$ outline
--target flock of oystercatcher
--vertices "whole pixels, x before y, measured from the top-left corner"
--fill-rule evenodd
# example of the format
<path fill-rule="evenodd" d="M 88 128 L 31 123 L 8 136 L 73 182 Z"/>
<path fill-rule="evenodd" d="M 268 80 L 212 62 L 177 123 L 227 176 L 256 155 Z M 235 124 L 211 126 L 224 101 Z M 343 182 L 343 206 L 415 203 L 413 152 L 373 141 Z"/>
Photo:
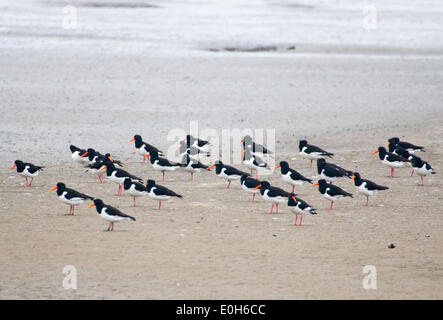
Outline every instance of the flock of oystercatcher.
<path fill-rule="evenodd" d="M 324 150 L 303 140 L 299 141 L 299 154 L 310 161 L 310 169 L 315 159 L 317 163 L 317 171 L 319 179 L 316 183 L 290 167 L 287 161 L 281 161 L 275 168 L 271 168 L 260 156 L 274 156 L 273 152 L 262 145 L 254 142 L 251 136 L 246 136 L 241 140 L 243 164 L 250 170 L 250 174 L 217 160 L 211 165 L 202 164 L 199 159 L 210 156 L 211 142 L 188 135 L 179 144 L 179 151 L 182 161 L 176 162 L 168 160 L 160 149 L 143 141 L 141 135 L 136 135 L 128 142 L 135 142 L 135 147 L 145 163 L 148 157 L 153 170 L 162 172 L 162 182 L 165 178 L 165 173 L 175 171 L 181 168 L 190 173 L 193 181 L 194 174 L 202 170 L 210 171 L 214 167 L 217 176 L 228 181 L 227 189 L 233 180 L 240 180 L 241 188 L 252 195 L 251 201 L 254 202 L 256 194 L 260 194 L 265 201 L 272 204 L 269 214 L 278 212 L 280 204 L 286 203 L 291 212 L 295 213 L 295 227 L 300 214 L 299 225 L 302 225 L 303 214 L 317 214 L 316 209 L 297 196 L 295 188 L 305 183 L 317 186 L 319 191 L 331 204 L 328 210 L 333 209 L 334 202 L 353 195 L 332 183 L 338 178 L 345 177 L 353 180 L 357 191 L 366 197 L 365 206 L 368 206 L 369 197 L 374 196 L 376 192 L 389 189 L 361 177 L 360 173 L 345 169 L 331 162 L 326 162 L 325 158 L 333 158 L 334 154 Z M 183 196 L 149 178 L 144 185 L 142 179 L 124 170 L 122 162 L 112 158 L 110 153 L 103 154 L 91 148 L 82 149 L 71 144 L 70 149 L 73 161 L 86 165 L 87 170 L 97 175 L 102 184 L 104 173 L 110 181 L 118 184 L 117 196 L 121 196 L 123 191 L 133 198 L 133 203 L 135 207 L 137 197 L 148 196 L 158 201 L 158 210 L 160 210 L 162 202 L 174 197 L 181 198 Z M 425 152 L 424 147 L 411 144 L 395 137 L 388 140 L 388 151 L 382 146 L 370 155 L 378 154 L 382 164 L 391 168 L 391 177 L 394 177 L 394 169 L 406 166 L 412 168 L 411 177 L 415 173 L 420 176 L 422 186 L 424 176 L 435 173 L 430 164 L 416 155 L 418 151 Z M 136 219 L 105 203 L 100 199 L 69 188 L 62 181 L 48 191 L 55 191 L 60 201 L 70 205 L 69 215 L 74 215 L 74 208 L 86 200 L 92 201 L 88 208 L 95 206 L 99 215 L 109 222 L 108 232 L 114 230 L 114 222 Z M 10 170 L 16 169 L 18 174 L 26 178 L 26 186 L 31 188 L 33 180 L 44 167 L 16 160 Z M 282 180 L 292 187 L 292 191 L 288 192 L 271 184 L 267 181 L 258 179 L 258 169 L 280 170 Z M 255 170 L 255 179 L 252 175 Z"/>

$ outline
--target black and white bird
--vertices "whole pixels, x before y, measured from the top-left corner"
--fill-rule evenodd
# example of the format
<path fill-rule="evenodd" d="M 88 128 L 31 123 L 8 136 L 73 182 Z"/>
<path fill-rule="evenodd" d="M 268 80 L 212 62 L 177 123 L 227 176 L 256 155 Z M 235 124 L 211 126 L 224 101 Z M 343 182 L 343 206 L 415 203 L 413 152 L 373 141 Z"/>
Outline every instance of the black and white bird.
<path fill-rule="evenodd" d="M 182 156 L 186 154 L 188 154 L 197 159 L 201 157 L 210 157 L 210 153 L 209 151 L 205 151 L 198 147 L 192 146 L 187 146 L 187 144 L 185 141 L 181 141 L 180 140 L 178 149 L 179 151 L 179 155 Z"/>
<path fill-rule="evenodd" d="M 292 193 L 294 193 L 295 187 L 295 186 L 299 186 L 303 185 L 304 182 L 308 182 L 312 184 L 312 180 L 305 177 L 295 170 L 290 168 L 288 162 L 284 161 L 282 161 L 274 168 L 276 169 L 280 168 L 281 175 L 282 179 L 290 185 L 292 186 Z"/>
<path fill-rule="evenodd" d="M 331 157 L 335 154 L 326 151 L 314 145 L 308 144 L 307 140 L 300 140 L 299 143 L 299 148 L 300 154 L 302 157 L 310 160 L 310 164 L 309 168 L 313 168 L 312 167 L 313 160 L 323 159 L 326 157 L 333 158 Z"/>
<path fill-rule="evenodd" d="M 133 175 L 122 169 L 118 168 L 116 168 L 111 157 L 106 157 L 104 163 L 105 165 L 98 171 L 100 172 L 106 169 L 106 174 L 107 178 L 113 182 L 117 183 L 119 186 L 117 196 L 121 196 L 122 193 L 124 180 L 129 177 L 132 180 L 141 182 L 143 180 L 142 179 Z"/>
<path fill-rule="evenodd" d="M 87 163 L 89 162 L 88 158 L 84 157 L 81 157 L 81 155 L 87 152 L 86 150 L 78 148 L 77 146 L 71 144 L 70 147 L 71 155 L 74 162 L 83 163 Z"/>
<path fill-rule="evenodd" d="M 148 179 L 146 185 L 146 192 L 147 190 L 149 196 L 154 199 L 159 201 L 158 211 L 159 209 L 160 211 L 162 201 L 166 201 L 172 197 L 184 198 L 179 194 L 163 186 L 156 184 L 154 180 Z"/>
<path fill-rule="evenodd" d="M 271 150 L 267 149 L 264 145 L 257 143 L 254 142 L 251 136 L 247 135 L 241 140 L 241 141 L 243 149 L 250 148 L 253 153 L 256 154 L 261 154 L 272 155 L 273 153 Z"/>
<path fill-rule="evenodd" d="M 423 181 L 423 177 L 430 173 L 430 174 L 434 174 L 436 173 L 429 163 L 425 161 L 424 161 L 418 157 L 413 155 L 411 161 L 413 170 L 421 177 L 421 183 L 422 187 L 424 185 Z"/>
<path fill-rule="evenodd" d="M 255 170 L 256 174 L 256 179 L 258 176 L 258 170 L 261 168 L 270 170 L 269 165 L 258 156 L 254 154 L 253 154 L 252 150 L 249 146 L 245 146 L 247 147 L 242 151 L 243 159 L 243 164 L 248 168 L 251 170 L 251 175 Z"/>
<path fill-rule="evenodd" d="M 195 179 L 194 178 L 194 173 L 200 172 L 203 168 L 204 170 L 208 169 L 208 166 L 203 164 L 196 159 L 192 158 L 189 154 L 186 153 L 184 156 L 183 154 L 182 163 L 187 165 L 184 168 L 184 170 L 191 173 L 191 180 Z"/>
<path fill-rule="evenodd" d="M 328 184 L 326 180 L 321 178 L 318 182 L 312 185 L 313 187 L 318 185 L 319 187 L 319 191 L 324 197 L 330 201 L 331 201 L 331 205 L 329 209 L 327 210 L 331 210 L 333 207 L 334 202 L 340 200 L 345 197 L 349 197 L 348 196 L 353 198 L 353 194 L 349 193 L 337 186 L 332 184 Z"/>
<path fill-rule="evenodd" d="M 318 159 L 317 162 L 317 171 L 321 179 L 324 179 L 329 182 L 332 183 L 336 178 L 345 177 L 351 178 L 353 176 L 353 172 L 345 169 L 335 164 L 331 163 L 327 163 L 325 159 Z"/>
<path fill-rule="evenodd" d="M 392 150 L 394 151 L 391 151 L 391 147 L 389 151 L 404 158 L 409 160 L 409 162 L 407 164 L 412 168 L 412 164 L 411 162 L 412 158 L 414 155 L 409 152 L 401 147 L 397 146 Z M 411 174 L 411 178 L 414 174 L 414 170 L 412 169 Z"/>
<path fill-rule="evenodd" d="M 291 211 L 295 214 L 295 219 L 294 226 L 297 226 L 297 220 L 299 213 L 300 215 L 300 221 L 299 226 L 303 225 L 302 224 L 303 215 L 307 213 L 311 214 L 312 215 L 317 215 L 316 209 L 315 209 L 310 205 L 303 200 L 299 198 L 297 198 L 295 194 L 293 193 L 292 192 L 288 199 L 288 206 Z"/>
<path fill-rule="evenodd" d="M 394 169 L 397 168 L 404 167 L 409 161 L 409 160 L 393 153 L 387 152 L 385 148 L 383 147 L 379 147 L 377 151 L 371 153 L 371 157 L 372 156 L 378 153 L 379 154 L 379 158 L 382 162 L 385 165 L 391 168 L 391 173 L 390 175 L 393 179 L 394 175 Z"/>
<path fill-rule="evenodd" d="M 366 202 L 365 206 L 368 206 L 369 196 L 375 196 L 376 192 L 380 190 L 385 190 L 389 189 L 388 187 L 379 185 L 369 180 L 363 179 L 361 177 L 359 173 L 355 172 L 352 178 L 353 181 L 356 188 L 359 193 L 363 194 L 366 198 Z"/>
<path fill-rule="evenodd" d="M 135 147 L 140 155 L 143 157 L 142 162 L 146 160 L 145 156 L 154 151 L 163 156 L 163 152 L 154 146 L 147 143 L 143 141 L 141 136 L 139 135 L 135 135 L 132 139 L 127 142 L 129 143 L 135 141 Z"/>
<path fill-rule="evenodd" d="M 400 141 L 399 137 L 395 137 L 388 139 L 388 141 L 387 145 L 389 148 L 389 152 L 393 152 L 393 151 L 396 147 L 400 147 L 404 149 L 410 153 L 413 154 L 420 151 L 425 152 L 424 147 L 422 146 L 418 146 L 411 143 L 404 141 Z"/>
<path fill-rule="evenodd" d="M 269 185 L 271 184 L 267 181 L 261 181 L 260 184 L 253 189 L 260 189 L 260 193 L 265 201 L 273 203 L 272 204 L 272 206 L 268 214 L 272 214 L 274 206 L 275 204 L 276 206 L 276 215 L 278 212 L 278 205 L 287 201 L 290 195 L 291 194 L 280 188 Z"/>
<path fill-rule="evenodd" d="M 87 207 L 90 208 L 94 206 L 95 206 L 98 213 L 102 218 L 110 222 L 107 231 L 113 231 L 114 229 L 114 224 L 115 222 L 119 222 L 125 220 L 131 220 L 135 221 L 137 220 L 133 217 L 126 214 L 125 214 L 116 208 L 112 206 L 104 204 L 102 200 L 100 199 L 94 199 L 94 202 Z"/>
<path fill-rule="evenodd" d="M 137 197 L 146 196 L 148 193 L 145 186 L 141 183 L 133 180 L 129 178 L 125 178 L 123 184 L 123 188 L 125 192 L 126 193 L 133 197 L 133 206 L 136 206 L 136 199 Z"/>
<path fill-rule="evenodd" d="M 245 173 L 241 176 L 240 181 L 242 189 L 249 193 L 252 193 L 253 195 L 251 202 L 254 202 L 255 196 L 256 194 L 260 193 L 260 189 L 256 188 L 256 187 L 260 185 L 260 181 L 253 178 L 247 173 Z"/>
<path fill-rule="evenodd" d="M 79 192 L 73 189 L 67 188 L 65 184 L 61 182 L 58 182 L 56 186 L 48 191 L 52 191 L 57 190 L 57 195 L 59 200 L 62 202 L 70 205 L 70 208 L 69 215 L 74 215 L 75 206 L 81 204 L 86 200 L 93 200 L 94 198 L 88 195 Z"/>
<path fill-rule="evenodd" d="M 173 162 L 168 160 L 168 159 L 160 157 L 157 151 L 153 151 L 144 156 L 145 157 L 150 157 L 150 161 L 153 169 L 157 171 L 161 171 L 162 173 L 162 181 L 164 181 L 166 171 L 175 171 L 181 167 L 186 167 L 187 165 L 188 164 Z"/>
<path fill-rule="evenodd" d="M 215 165 L 216 169 L 216 175 L 221 178 L 227 180 L 228 182 L 227 188 L 229 188 L 232 180 L 239 180 L 243 174 L 245 174 L 246 173 L 233 167 L 228 165 L 223 164 L 223 162 L 219 160 L 213 164 L 206 169 L 207 170 L 208 170 L 212 169 Z"/>
<path fill-rule="evenodd" d="M 183 140 L 188 148 L 191 147 L 197 148 L 202 151 L 206 152 L 210 152 L 211 143 L 209 141 L 198 138 L 196 138 L 193 136 L 189 134 L 188 134 L 184 140 Z"/>
<path fill-rule="evenodd" d="M 99 172 L 105 165 L 104 161 L 100 160 L 92 164 L 88 164 L 84 167 L 88 169 L 87 170 L 86 172 L 88 172 L 88 171 L 94 174 L 97 174 L 100 183 L 103 183 L 103 177 L 104 173 L 101 173 Z"/>
<path fill-rule="evenodd" d="M 110 155 L 110 153 L 107 153 L 104 155 L 98 151 L 92 148 L 88 148 L 86 152 L 80 156 L 83 157 L 88 156 L 89 162 L 90 164 L 94 164 L 98 162 L 105 162 L 105 161 Z M 114 159 L 113 158 L 113 163 L 123 167 L 123 165 L 121 161 Z"/>
<path fill-rule="evenodd" d="M 33 179 L 39 175 L 39 171 L 43 171 L 44 166 L 37 166 L 31 163 L 24 162 L 20 160 L 16 160 L 9 170 L 14 170 L 12 169 L 16 168 L 17 173 L 22 176 L 25 177 L 27 187 L 31 187 Z M 29 183 L 28 182 L 28 178 L 30 178 L 31 179 Z"/>

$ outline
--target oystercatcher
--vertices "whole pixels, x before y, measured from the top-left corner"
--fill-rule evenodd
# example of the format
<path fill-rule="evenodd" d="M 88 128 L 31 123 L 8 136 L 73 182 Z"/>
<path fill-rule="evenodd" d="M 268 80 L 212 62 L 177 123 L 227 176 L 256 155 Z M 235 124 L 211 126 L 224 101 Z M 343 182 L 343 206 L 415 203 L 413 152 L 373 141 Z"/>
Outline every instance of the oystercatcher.
<path fill-rule="evenodd" d="M 274 203 L 276 206 L 276 215 L 278 212 L 278 205 L 287 201 L 287 199 L 290 195 L 291 194 L 282 189 L 277 187 L 271 186 L 269 182 L 267 181 L 261 181 L 259 185 L 251 190 L 260 189 L 260 193 L 265 201 L 271 202 L 272 206 L 268 214 L 272 214 L 274 206 Z"/>
<path fill-rule="evenodd" d="M 163 155 L 163 152 L 157 148 L 143 141 L 141 136 L 139 135 L 135 135 L 132 139 L 127 142 L 129 143 L 135 141 L 135 147 L 140 155 L 144 158 L 142 158 L 143 163 L 146 159 L 146 157 L 145 156 L 154 151 L 158 153 L 159 155 Z"/>
<path fill-rule="evenodd" d="M 75 162 L 83 163 L 87 162 L 85 163 L 89 162 L 88 158 L 82 157 L 80 156 L 88 151 L 79 148 L 74 145 L 71 144 L 70 147 L 72 158 Z"/>
<path fill-rule="evenodd" d="M 339 187 L 330 183 L 329 185 L 325 179 L 319 179 L 318 182 L 312 185 L 313 187 L 318 185 L 319 187 L 319 191 L 324 197 L 330 201 L 331 201 L 331 205 L 329 209 L 327 210 L 331 210 L 333 207 L 334 202 L 335 202 L 342 199 L 343 198 L 348 196 L 353 198 L 352 194 L 345 191 Z"/>
<path fill-rule="evenodd" d="M 146 192 L 147 190 L 149 196 L 154 199 L 159 201 L 158 211 L 161 207 L 161 202 L 169 199 L 173 197 L 183 198 L 182 195 L 178 194 L 171 190 L 163 186 L 159 185 L 156 184 L 154 180 L 148 179 L 146 185 Z"/>
<path fill-rule="evenodd" d="M 412 168 L 412 163 L 411 164 L 412 156 L 413 156 L 411 153 L 404 149 L 398 146 L 396 146 L 393 150 L 393 152 L 390 147 L 389 150 L 390 148 L 389 152 L 392 152 L 404 158 L 409 160 L 409 162 L 407 164 Z M 414 170 L 412 169 L 411 176 L 411 178 L 414 174 Z"/>
<path fill-rule="evenodd" d="M 189 154 L 194 157 L 210 157 L 210 155 L 209 151 L 205 151 L 198 147 L 192 146 L 187 146 L 186 142 L 184 141 L 180 141 L 179 146 L 179 153 L 180 155 Z"/>
<path fill-rule="evenodd" d="M 184 140 L 182 141 L 186 142 L 187 146 L 190 147 L 192 146 L 200 149 L 207 152 L 209 151 L 211 145 L 209 141 L 193 137 L 192 135 L 188 134 Z"/>
<path fill-rule="evenodd" d="M 191 180 L 193 180 L 194 174 L 194 173 L 202 171 L 200 170 L 203 169 L 208 169 L 208 166 L 203 164 L 196 159 L 192 158 L 189 154 L 185 154 L 182 159 L 182 163 L 187 165 L 184 168 L 184 170 L 190 172 L 191 176 Z"/>
<path fill-rule="evenodd" d="M 325 159 L 318 159 L 317 162 L 317 171 L 320 176 L 321 179 L 325 179 L 327 181 L 331 183 L 337 178 L 346 176 L 346 177 L 350 178 L 353 176 L 353 172 L 345 169 L 335 164 L 331 163 L 327 163 Z"/>
<path fill-rule="evenodd" d="M 110 222 L 109 226 L 107 230 L 108 231 L 113 231 L 114 229 L 114 222 L 117 222 L 125 220 L 131 220 L 135 221 L 137 220 L 133 217 L 123 213 L 119 210 L 112 206 L 104 204 L 102 200 L 100 199 L 94 199 L 94 202 L 87 207 L 90 208 L 94 206 L 95 206 L 98 213 L 102 218 Z"/>
<path fill-rule="evenodd" d="M 85 153 L 81 155 L 81 157 L 85 157 L 87 154 L 90 164 L 94 164 L 101 161 L 104 162 L 109 156 L 110 158 L 110 153 L 107 153 L 104 155 L 92 148 L 88 148 L 86 152 Z M 113 163 L 123 167 L 123 165 L 121 161 L 115 159 L 114 158 Z"/>
<path fill-rule="evenodd" d="M 402 141 L 397 137 L 395 137 L 388 139 L 387 147 L 388 146 L 389 148 L 389 152 L 392 152 L 396 147 L 400 147 L 413 154 L 416 152 L 420 151 L 425 152 L 424 147 L 420 146 L 417 146 L 413 144 L 408 142 Z"/>
<path fill-rule="evenodd" d="M 305 177 L 295 170 L 290 168 L 288 162 L 284 161 L 282 161 L 274 168 L 276 169 L 280 168 L 281 176 L 283 180 L 292 186 L 292 193 L 294 193 L 295 186 L 301 186 L 305 181 L 311 183 L 312 185 L 312 180 Z"/>
<path fill-rule="evenodd" d="M 136 206 L 136 197 L 144 196 L 148 194 L 146 190 L 146 188 L 143 184 L 133 180 L 129 178 L 125 178 L 123 184 L 124 191 L 133 197 L 133 206 Z"/>
<path fill-rule="evenodd" d="M 374 196 L 378 190 L 385 190 L 389 189 L 388 187 L 379 185 L 369 180 L 363 179 L 361 177 L 359 173 L 355 172 L 352 178 L 353 181 L 358 192 L 361 193 L 366 196 L 366 202 L 365 206 L 369 206 L 368 205 L 369 196 Z"/>
<path fill-rule="evenodd" d="M 413 170 L 421 177 L 421 183 L 422 187 L 424 185 L 423 181 L 423 177 L 430 173 L 435 174 L 436 173 L 429 163 L 425 161 L 414 155 L 412 155 L 412 159 L 411 161 Z"/>
<path fill-rule="evenodd" d="M 254 154 L 257 153 L 271 155 L 273 154 L 273 152 L 262 145 L 254 142 L 251 136 L 247 135 L 240 141 L 242 143 L 243 147 L 243 149 L 250 148 Z"/>
<path fill-rule="evenodd" d="M 221 178 L 229 181 L 228 182 L 227 188 L 229 188 L 232 180 L 236 180 L 240 179 L 243 174 L 245 174 L 245 172 L 239 170 L 231 166 L 223 164 L 223 162 L 219 160 L 213 164 L 205 170 L 209 170 L 215 166 L 216 168 L 216 175 Z"/>
<path fill-rule="evenodd" d="M 106 174 L 108 179 L 118 184 L 119 186 L 117 196 L 121 196 L 123 187 L 122 186 L 124 182 L 125 178 L 129 178 L 133 180 L 141 182 L 143 180 L 142 179 L 133 175 L 122 169 L 118 168 L 116 168 L 111 157 L 106 157 L 104 162 L 104 166 L 100 169 L 97 171 L 100 172 L 106 169 Z"/>
<path fill-rule="evenodd" d="M 73 189 L 67 188 L 65 184 L 61 182 L 58 182 L 56 186 L 48 191 L 52 191 L 57 190 L 57 195 L 59 200 L 65 203 L 70 205 L 70 208 L 69 215 L 74 215 L 75 206 L 76 206 L 84 202 L 84 200 L 91 199 L 89 200 L 94 200 L 94 198 L 88 195 L 79 192 Z"/>
<path fill-rule="evenodd" d="M 17 168 L 16 170 L 18 174 L 26 178 L 26 184 L 27 188 L 32 186 L 32 182 L 34 178 L 35 177 L 39 175 L 39 171 L 43 171 L 44 166 L 38 166 L 34 165 L 31 163 L 22 162 L 21 160 L 16 160 L 9 170 L 14 170 L 12 169 Z M 28 182 L 28 177 L 32 178 L 31 179 L 29 183 Z"/>
<path fill-rule="evenodd" d="M 153 151 L 144 156 L 145 157 L 150 157 L 150 161 L 154 170 L 163 172 L 162 173 L 162 181 L 164 181 L 166 171 L 174 171 L 181 167 L 185 167 L 188 165 L 186 164 L 178 163 L 167 160 L 169 159 L 159 157 L 158 152 L 153 150 Z"/>
<path fill-rule="evenodd" d="M 304 214 L 309 213 L 313 215 L 317 215 L 316 209 L 315 209 L 310 205 L 303 200 L 299 198 L 296 197 L 294 193 L 291 193 L 288 199 L 288 206 L 290 210 L 294 213 L 295 213 L 295 219 L 294 226 L 297 226 L 297 222 L 298 214 L 300 214 L 300 221 L 299 226 L 303 225 L 302 224 L 302 219 Z"/>
<path fill-rule="evenodd" d="M 251 170 L 251 175 L 255 170 L 256 174 L 256 179 L 258 176 L 258 170 L 259 168 L 263 168 L 270 169 L 267 163 L 262 160 L 261 158 L 256 155 L 252 153 L 252 149 L 248 146 L 242 151 L 243 157 L 243 164 Z"/>
<path fill-rule="evenodd" d="M 314 145 L 310 145 L 306 140 L 300 140 L 299 143 L 299 148 L 300 154 L 301 156 L 310 160 L 310 164 L 309 168 L 313 168 L 312 167 L 313 160 L 322 159 L 326 157 L 333 158 L 331 157 L 335 154 L 326 151 Z"/>
<path fill-rule="evenodd" d="M 97 175 L 100 182 L 101 183 L 103 183 L 103 177 L 104 173 L 99 173 L 99 171 L 105 165 L 104 161 L 100 160 L 92 164 L 89 164 L 84 167 L 88 169 L 86 172 L 89 171 Z"/>
<path fill-rule="evenodd" d="M 256 194 L 260 192 L 261 191 L 257 188 L 256 187 L 260 185 L 260 181 L 250 177 L 250 174 L 246 173 L 245 173 L 241 176 L 240 180 L 241 186 L 244 191 L 245 189 L 245 191 L 253 194 L 252 200 L 249 201 L 254 202 L 255 196 Z"/>
<path fill-rule="evenodd" d="M 394 175 L 394 168 L 398 168 L 403 167 L 407 162 L 408 164 L 409 160 L 402 157 L 393 153 L 387 152 L 385 148 L 383 147 L 379 147 L 377 151 L 371 153 L 371 157 L 377 153 L 379 154 L 379 158 L 382 162 L 385 165 L 390 167 L 391 169 L 391 173 L 390 175 L 393 179 Z"/>

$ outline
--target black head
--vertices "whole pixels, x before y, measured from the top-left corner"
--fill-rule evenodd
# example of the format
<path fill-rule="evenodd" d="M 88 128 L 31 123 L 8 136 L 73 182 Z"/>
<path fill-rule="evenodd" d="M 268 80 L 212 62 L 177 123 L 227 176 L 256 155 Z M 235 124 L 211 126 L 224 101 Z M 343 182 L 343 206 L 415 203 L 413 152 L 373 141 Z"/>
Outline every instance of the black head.
<path fill-rule="evenodd" d="M 385 155 L 387 152 L 385 148 L 386 147 L 381 146 L 378 148 L 378 153 L 379 151 L 380 155 Z"/>
<path fill-rule="evenodd" d="M 149 179 L 148 179 L 146 183 L 147 190 L 148 189 L 149 189 L 153 187 L 154 185 L 155 187 L 155 180 Z"/>
<path fill-rule="evenodd" d="M 80 150 L 79 148 L 74 145 L 71 144 L 69 148 L 70 148 L 71 152 L 73 153 Z"/>
<path fill-rule="evenodd" d="M 288 198 L 288 205 L 291 206 L 296 206 L 297 201 L 295 197 L 296 197 L 296 194 L 295 193 L 291 193 L 289 197 Z"/>
<path fill-rule="evenodd" d="M 289 165 L 288 162 L 284 161 L 281 161 L 279 164 L 281 168 L 286 170 L 289 169 Z"/>
<path fill-rule="evenodd" d="M 141 136 L 137 134 L 138 135 L 134 135 L 134 139 L 137 143 L 137 141 L 142 141 L 142 137 Z"/>
<path fill-rule="evenodd" d="M 24 166 L 24 162 L 20 160 L 15 160 L 14 163 L 17 167 L 23 167 Z"/>
<path fill-rule="evenodd" d="M 358 172 L 354 172 L 352 179 L 353 180 L 356 182 L 358 182 L 361 178 L 360 174 Z"/>
<path fill-rule="evenodd" d="M 131 187 L 132 181 L 130 178 L 125 178 L 123 185 L 125 190 L 127 190 Z"/>
<path fill-rule="evenodd" d="M 272 185 L 267 181 L 262 181 L 260 182 L 261 188 L 259 189 L 266 189 L 270 187 Z"/>
<path fill-rule="evenodd" d="M 64 183 L 60 182 L 58 182 L 56 186 L 57 186 L 57 190 L 64 190 L 66 189 L 66 185 Z"/>
<path fill-rule="evenodd" d="M 303 148 L 304 147 L 308 144 L 307 140 L 300 140 L 299 143 L 299 150 L 301 151 Z"/>
<path fill-rule="evenodd" d="M 15 159 L 14 164 L 9 170 L 13 170 L 16 166 L 17 167 L 17 171 L 19 172 L 23 171 L 24 167 L 25 167 L 24 163 L 20 160 L 16 160 Z"/>
<path fill-rule="evenodd" d="M 324 159 L 317 159 L 317 165 L 320 169 L 321 168 L 326 164 L 326 160 Z"/>
<path fill-rule="evenodd" d="M 326 186 L 328 184 L 326 180 L 325 179 L 322 179 L 318 180 L 319 187 L 320 186 Z"/>
<path fill-rule="evenodd" d="M 251 136 L 249 135 L 245 135 L 242 141 L 243 141 L 245 145 L 247 145 L 252 144 L 253 140 Z"/>
<path fill-rule="evenodd" d="M 243 183 L 247 178 L 251 176 L 249 173 L 245 173 L 243 174 L 242 175 L 240 181 Z"/>
<path fill-rule="evenodd" d="M 216 167 L 220 167 L 224 166 L 223 162 L 220 160 L 216 160 L 218 161 L 214 161 L 216 162 L 214 163 Z"/>
<path fill-rule="evenodd" d="M 401 140 L 397 137 L 393 137 L 393 138 L 388 139 L 388 141 L 390 144 L 394 144 L 395 145 L 399 143 L 400 141 Z"/>
<path fill-rule="evenodd" d="M 97 198 L 93 200 L 94 206 L 95 204 L 96 209 L 99 214 L 101 213 L 101 211 L 105 205 L 103 201 L 100 199 Z M 92 206 L 91 204 L 90 206 Z"/>

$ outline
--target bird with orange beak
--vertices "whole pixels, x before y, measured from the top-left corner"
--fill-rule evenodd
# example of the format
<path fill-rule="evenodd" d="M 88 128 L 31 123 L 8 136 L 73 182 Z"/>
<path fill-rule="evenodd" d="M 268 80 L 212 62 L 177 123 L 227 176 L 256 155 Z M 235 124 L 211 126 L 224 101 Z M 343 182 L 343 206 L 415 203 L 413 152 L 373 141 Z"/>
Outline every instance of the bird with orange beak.
<path fill-rule="evenodd" d="M 107 231 L 113 231 L 114 229 L 114 224 L 115 222 L 119 222 L 125 220 L 131 220 L 135 221 L 137 220 L 133 217 L 126 214 L 125 214 L 116 208 L 112 206 L 104 204 L 104 202 L 100 199 L 95 198 L 93 203 L 88 206 L 88 208 L 96 207 L 96 210 L 101 217 L 106 220 L 110 222 Z"/>
<path fill-rule="evenodd" d="M 228 181 L 227 189 L 229 188 L 232 180 L 239 180 L 243 174 L 247 174 L 246 173 L 231 166 L 227 165 L 225 165 L 222 161 L 218 160 L 207 168 L 208 171 L 214 167 L 216 168 L 216 172 L 215 170 L 217 176 Z"/>
<path fill-rule="evenodd" d="M 39 175 L 39 171 L 42 171 L 44 167 L 42 166 L 38 166 L 34 165 L 31 163 L 27 163 L 20 160 L 16 160 L 13 165 L 8 169 L 10 170 L 14 170 L 12 169 L 16 168 L 18 174 L 26 178 L 26 184 L 27 188 L 32 186 L 32 182 L 35 177 Z M 28 178 L 31 178 L 30 182 L 28 184 Z"/>
<path fill-rule="evenodd" d="M 394 169 L 397 168 L 403 167 L 407 164 L 408 164 L 409 160 L 401 156 L 386 151 L 385 147 L 380 146 L 377 151 L 371 153 L 371 157 L 372 156 L 378 153 L 379 154 L 379 158 L 385 166 L 387 166 L 391 168 L 391 172 L 390 177 L 393 178 L 394 176 Z"/>
<path fill-rule="evenodd" d="M 48 191 L 52 191 L 57 190 L 57 195 L 59 200 L 62 202 L 70 205 L 70 208 L 69 215 L 74 215 L 74 211 L 75 207 L 76 206 L 83 203 L 84 201 L 88 199 L 93 200 L 94 198 L 88 195 L 79 192 L 73 189 L 67 188 L 65 184 L 61 182 L 60 182 L 54 187 Z"/>
<path fill-rule="evenodd" d="M 145 156 L 149 154 L 151 152 L 156 151 L 158 154 L 163 155 L 163 152 L 154 146 L 147 143 L 143 141 L 141 136 L 139 135 L 134 135 L 134 137 L 128 141 L 128 143 L 135 142 L 135 147 L 140 155 L 143 157 L 142 162 L 148 161 L 147 160 Z"/>
<path fill-rule="evenodd" d="M 324 179 L 320 179 L 317 183 L 313 184 L 312 187 L 317 186 L 319 186 L 319 191 L 324 197 L 330 201 L 331 201 L 331 205 L 329 209 L 327 210 L 332 210 L 334 202 L 335 202 L 344 198 L 345 197 L 352 197 L 353 199 L 353 195 L 349 193 L 337 186 L 333 184 L 328 184 L 326 180 Z"/>
<path fill-rule="evenodd" d="M 299 198 L 297 198 L 295 194 L 291 193 L 290 197 L 288 199 L 288 206 L 290 210 L 294 213 L 296 217 L 295 218 L 294 226 L 297 226 L 297 219 L 299 214 L 300 216 L 300 221 L 298 225 L 301 226 L 302 224 L 303 215 L 307 213 L 308 213 L 312 215 L 317 215 L 316 209 L 315 209 L 310 205 L 303 200 Z"/>

